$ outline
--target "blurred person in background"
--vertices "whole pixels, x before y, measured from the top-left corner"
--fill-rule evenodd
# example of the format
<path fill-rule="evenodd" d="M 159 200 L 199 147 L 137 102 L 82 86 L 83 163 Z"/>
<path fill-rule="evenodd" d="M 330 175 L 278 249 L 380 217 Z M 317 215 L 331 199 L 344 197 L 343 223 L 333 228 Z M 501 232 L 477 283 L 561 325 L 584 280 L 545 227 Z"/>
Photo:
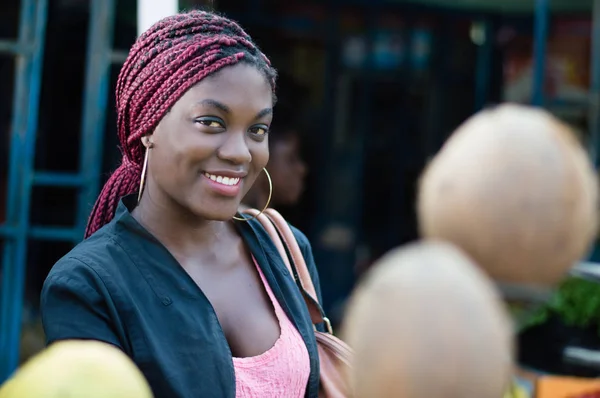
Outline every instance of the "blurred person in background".
<path fill-rule="evenodd" d="M 269 139 L 269 160 L 267 167 L 271 177 L 273 188 L 269 207 L 276 208 L 280 206 L 293 206 L 298 203 L 304 190 L 307 167 L 301 156 L 301 135 L 293 117 L 293 110 L 290 105 L 281 103 L 276 106 L 276 114 L 270 128 Z M 266 176 L 263 172 L 256 182 L 243 200 L 245 206 L 262 210 L 268 200 L 270 189 Z"/>
<path fill-rule="evenodd" d="M 191 11 L 160 20 L 136 40 L 119 75 L 117 86 L 117 126 L 124 159 L 105 185 L 93 209 L 83 242 L 55 264 L 44 284 L 41 301 L 42 320 L 48 343 L 69 339 L 100 340 L 118 347 L 131 357 L 147 379 L 156 398 L 285 396 L 291 398 L 317 398 L 319 386 L 319 361 L 313 325 L 301 293 L 260 222 L 237 213 L 242 200 L 262 173 L 269 159 L 268 136 L 275 103 L 276 72 L 267 58 L 239 25 L 224 17 L 209 12 Z M 302 232 L 293 229 L 321 301 L 320 285 L 309 242 Z"/>

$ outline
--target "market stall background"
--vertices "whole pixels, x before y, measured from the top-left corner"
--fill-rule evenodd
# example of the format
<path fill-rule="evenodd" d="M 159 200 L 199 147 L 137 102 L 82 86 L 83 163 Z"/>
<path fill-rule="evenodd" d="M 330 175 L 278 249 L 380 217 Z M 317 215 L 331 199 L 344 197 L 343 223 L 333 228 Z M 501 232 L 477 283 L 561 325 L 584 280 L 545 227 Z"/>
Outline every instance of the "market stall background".
<path fill-rule="evenodd" d="M 310 237 L 321 275 L 326 309 L 334 320 L 341 317 L 344 301 L 362 271 L 385 250 L 417 238 L 414 210 L 415 182 L 429 156 L 435 153 L 451 131 L 474 112 L 490 104 L 506 100 L 542 105 L 576 126 L 595 160 L 598 144 L 600 81 L 600 0 L 454 0 L 386 1 L 382 0 L 278 1 L 272 0 L 237 2 L 220 0 L 211 6 L 238 20 L 252 35 L 280 70 L 287 72 L 302 89 L 295 107 L 303 120 L 305 156 L 309 165 L 308 188 L 301 205 L 295 209 L 283 209 L 286 215 Z M 114 87 L 119 69 L 137 33 L 135 0 L 11 0 L 0 3 L 0 237 L 3 241 L 0 298 L 0 382 L 37 347 L 23 343 L 22 335 L 38 326 L 37 303 L 41 284 L 50 266 L 82 238 L 87 215 L 101 185 L 120 158 L 115 132 Z M 179 8 L 206 6 L 206 2 L 181 0 Z"/>

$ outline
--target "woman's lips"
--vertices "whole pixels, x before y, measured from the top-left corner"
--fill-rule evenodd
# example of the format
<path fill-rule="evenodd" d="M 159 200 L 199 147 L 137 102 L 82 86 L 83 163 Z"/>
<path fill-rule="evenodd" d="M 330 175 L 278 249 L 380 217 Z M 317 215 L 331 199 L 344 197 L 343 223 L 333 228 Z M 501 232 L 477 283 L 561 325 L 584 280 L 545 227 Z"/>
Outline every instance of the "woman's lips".
<path fill-rule="evenodd" d="M 229 175 L 216 174 L 205 172 L 201 173 L 207 181 L 210 188 L 216 192 L 224 196 L 228 196 L 233 197 L 238 195 L 240 191 L 241 187 L 241 182 L 244 177 L 236 177 Z"/>

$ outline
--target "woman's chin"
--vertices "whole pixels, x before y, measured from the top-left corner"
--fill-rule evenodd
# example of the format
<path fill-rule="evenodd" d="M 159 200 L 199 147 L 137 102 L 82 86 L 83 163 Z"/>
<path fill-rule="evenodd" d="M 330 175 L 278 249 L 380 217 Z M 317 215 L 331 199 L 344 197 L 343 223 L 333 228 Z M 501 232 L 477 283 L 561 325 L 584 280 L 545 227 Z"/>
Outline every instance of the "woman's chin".
<path fill-rule="evenodd" d="M 200 209 L 193 209 L 193 212 L 200 218 L 210 221 L 228 221 L 232 219 L 236 215 L 238 211 L 238 206 L 233 207 L 227 206 L 227 208 L 217 208 L 209 209 L 205 207 Z"/>

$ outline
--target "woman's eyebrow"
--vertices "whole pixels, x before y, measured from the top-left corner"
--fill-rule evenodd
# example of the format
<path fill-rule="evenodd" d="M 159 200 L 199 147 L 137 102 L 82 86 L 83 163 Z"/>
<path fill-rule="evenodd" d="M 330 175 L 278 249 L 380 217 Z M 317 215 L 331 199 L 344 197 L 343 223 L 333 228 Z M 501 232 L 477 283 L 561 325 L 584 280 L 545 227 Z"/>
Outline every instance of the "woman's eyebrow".
<path fill-rule="evenodd" d="M 205 99 L 198 102 L 199 105 L 207 107 L 211 107 L 219 109 L 225 113 L 230 114 L 232 110 L 228 106 L 216 100 L 212 99 Z M 260 110 L 255 117 L 255 119 L 260 119 L 264 117 L 273 113 L 273 108 L 271 107 Z"/>
<path fill-rule="evenodd" d="M 273 113 L 273 108 L 266 108 L 257 113 L 255 120 L 256 119 L 260 119 L 264 117 Z"/>
<path fill-rule="evenodd" d="M 205 99 L 201 101 L 197 104 L 204 106 L 217 108 L 226 113 L 231 113 L 230 108 L 226 105 L 218 101 L 211 99 Z"/>

